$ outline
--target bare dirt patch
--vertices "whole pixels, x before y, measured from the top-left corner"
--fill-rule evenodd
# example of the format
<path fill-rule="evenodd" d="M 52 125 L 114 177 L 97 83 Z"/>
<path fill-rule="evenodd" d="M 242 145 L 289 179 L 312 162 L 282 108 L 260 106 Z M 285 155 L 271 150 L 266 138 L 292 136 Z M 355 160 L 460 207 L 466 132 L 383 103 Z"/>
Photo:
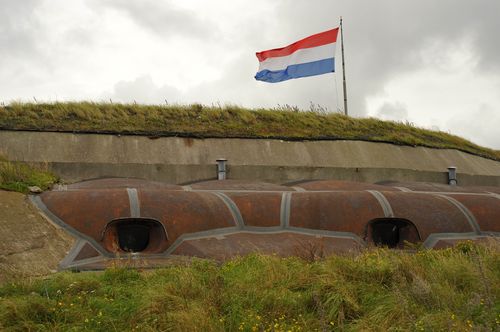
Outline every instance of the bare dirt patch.
<path fill-rule="evenodd" d="M 59 262 L 63 259 L 74 243 L 74 238 L 45 219 L 39 213 L 30 203 L 25 195 L 19 193 L 0 190 L 0 282 L 4 282 L 10 279 L 45 275 L 55 271 Z"/>

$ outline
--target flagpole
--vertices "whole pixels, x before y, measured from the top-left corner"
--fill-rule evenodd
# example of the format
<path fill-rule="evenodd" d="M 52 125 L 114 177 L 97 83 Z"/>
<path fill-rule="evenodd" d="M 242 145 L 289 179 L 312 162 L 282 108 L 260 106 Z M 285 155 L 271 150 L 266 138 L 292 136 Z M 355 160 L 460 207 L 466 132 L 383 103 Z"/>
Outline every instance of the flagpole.
<path fill-rule="evenodd" d="M 342 21 L 342 17 L 340 17 L 340 23 L 341 41 L 341 45 L 342 61 L 343 81 L 343 86 L 344 106 L 344 112 L 347 117 L 348 115 L 347 100 L 346 85 L 345 66 L 344 55 L 344 51 L 343 32 Z"/>

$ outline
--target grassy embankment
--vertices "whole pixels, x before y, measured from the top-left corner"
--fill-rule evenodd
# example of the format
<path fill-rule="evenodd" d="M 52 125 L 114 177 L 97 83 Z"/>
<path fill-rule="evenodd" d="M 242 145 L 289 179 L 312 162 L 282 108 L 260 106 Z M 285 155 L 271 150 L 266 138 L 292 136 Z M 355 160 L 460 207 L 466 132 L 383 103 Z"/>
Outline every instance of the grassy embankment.
<path fill-rule="evenodd" d="M 0 329 L 18 331 L 30 330 L 71 331 L 91 330 L 96 331 L 322 331 L 492 331 L 500 329 L 500 258 L 498 242 L 480 246 L 467 242 L 453 249 L 439 250 L 418 250 L 414 253 L 384 249 L 373 249 L 351 256 L 332 256 L 321 260 L 309 262 L 296 258 L 254 255 L 229 261 L 221 265 L 205 260 L 194 260 L 188 264 L 141 272 L 121 267 L 107 270 L 103 273 L 60 273 L 41 279 L 8 283 L 0 286 Z"/>
<path fill-rule="evenodd" d="M 361 119 L 348 117 L 335 113 L 328 114 L 319 107 L 305 112 L 289 106 L 273 109 L 260 109 L 250 110 L 235 106 L 209 107 L 195 104 L 186 106 L 178 105 L 152 106 L 146 105 L 80 102 L 46 104 L 40 103 L 14 103 L 0 107 L 0 129 L 78 132 L 94 132 L 128 134 L 137 134 L 153 136 L 221 137 L 258 138 L 274 138 L 295 140 L 320 139 L 358 140 L 391 143 L 401 145 L 456 149 L 495 160 L 500 160 L 500 151 L 481 147 L 457 136 L 446 133 L 418 128 L 409 123 L 399 123 L 374 119 Z"/>
<path fill-rule="evenodd" d="M 43 190 L 49 189 L 51 185 L 58 181 L 58 177 L 49 171 L 47 167 L 39 166 L 34 166 L 21 162 L 11 162 L 1 155 L 0 156 L 0 189 L 24 193 L 28 193 L 28 186 L 37 186 Z"/>

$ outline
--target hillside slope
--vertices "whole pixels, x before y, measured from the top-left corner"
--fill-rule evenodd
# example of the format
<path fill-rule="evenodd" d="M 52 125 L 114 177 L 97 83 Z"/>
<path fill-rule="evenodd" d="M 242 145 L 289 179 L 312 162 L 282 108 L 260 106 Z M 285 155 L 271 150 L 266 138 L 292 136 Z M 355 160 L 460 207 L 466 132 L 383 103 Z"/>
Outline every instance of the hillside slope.
<path fill-rule="evenodd" d="M 209 138 L 272 138 L 290 140 L 358 140 L 389 143 L 401 145 L 456 149 L 495 160 L 500 160 L 500 151 L 482 147 L 455 135 L 418 128 L 410 124 L 383 121 L 371 118 L 365 119 L 353 118 L 334 113 L 327 113 L 321 110 L 303 111 L 290 107 L 275 109 L 262 109 L 248 110 L 236 106 L 216 107 L 207 107 L 197 104 L 185 106 L 175 105 L 160 106 L 82 102 L 45 104 L 36 103 L 14 103 L 0 107 L 0 129 L 9 130 L 29 130 L 75 132 L 110 133 L 155 136 L 175 136 Z"/>

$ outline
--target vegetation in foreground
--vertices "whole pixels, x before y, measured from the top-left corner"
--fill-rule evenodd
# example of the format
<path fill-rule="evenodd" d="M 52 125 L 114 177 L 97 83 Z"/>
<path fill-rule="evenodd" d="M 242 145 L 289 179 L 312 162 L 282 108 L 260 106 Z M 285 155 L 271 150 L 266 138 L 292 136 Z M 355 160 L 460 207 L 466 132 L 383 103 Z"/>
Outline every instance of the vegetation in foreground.
<path fill-rule="evenodd" d="M 58 179 L 53 173 L 49 171 L 47 167 L 29 165 L 22 162 L 11 162 L 1 155 L 0 156 L 0 189 L 25 193 L 29 192 L 28 187 L 32 186 L 36 186 L 43 190 L 49 189 Z"/>
<path fill-rule="evenodd" d="M 383 249 L 371 249 L 355 255 L 333 256 L 318 261 L 306 261 L 299 258 L 283 258 L 256 254 L 231 260 L 221 265 L 207 260 L 194 260 L 188 264 L 143 272 L 123 267 L 110 268 L 103 273 L 58 273 L 45 278 L 7 283 L 0 287 L 0 329 L 11 331 L 39 330 L 43 331 L 267 331 L 497 331 L 500 327 L 500 259 L 498 242 L 476 245 L 471 242 L 465 242 L 452 249 L 440 250 L 419 250 L 412 252 Z"/>
<path fill-rule="evenodd" d="M 445 133 L 418 128 L 409 123 L 399 123 L 368 118 L 362 119 L 349 117 L 336 113 L 328 113 L 320 107 L 312 105 L 309 111 L 300 111 L 295 107 L 286 106 L 273 109 L 260 109 L 250 110 L 235 106 L 203 106 L 198 104 L 190 105 L 166 105 L 162 106 L 127 104 L 79 102 L 66 103 L 14 103 L 0 107 L 0 129 L 78 132 L 91 132 L 125 134 L 138 134 L 152 136 L 217 137 L 260 138 L 273 138 L 293 140 L 318 139 L 358 140 L 390 143 L 402 145 L 457 149 L 462 151 L 500 161 L 500 151 L 481 147 L 460 137 Z"/>

